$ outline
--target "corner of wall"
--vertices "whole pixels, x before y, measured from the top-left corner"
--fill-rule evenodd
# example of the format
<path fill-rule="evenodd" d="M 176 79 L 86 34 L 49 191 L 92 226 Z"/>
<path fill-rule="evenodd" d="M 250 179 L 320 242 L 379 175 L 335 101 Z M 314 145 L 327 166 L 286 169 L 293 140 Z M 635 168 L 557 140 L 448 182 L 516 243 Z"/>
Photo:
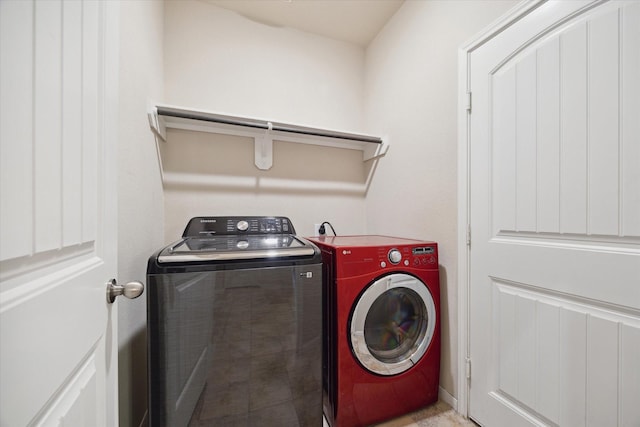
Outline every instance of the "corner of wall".
<path fill-rule="evenodd" d="M 120 69 L 119 78 L 120 88 L 119 107 L 118 206 L 118 280 L 122 282 L 137 280 L 145 282 L 147 258 L 163 244 L 163 195 L 153 134 L 150 130 L 147 118 L 147 104 L 149 99 L 161 99 L 163 94 L 163 58 L 164 2 L 122 2 L 120 10 Z M 118 366 L 119 388 L 119 425 L 124 426 L 137 426 L 144 422 L 147 407 L 146 346 L 146 297 L 144 293 L 139 299 L 118 301 Z"/>

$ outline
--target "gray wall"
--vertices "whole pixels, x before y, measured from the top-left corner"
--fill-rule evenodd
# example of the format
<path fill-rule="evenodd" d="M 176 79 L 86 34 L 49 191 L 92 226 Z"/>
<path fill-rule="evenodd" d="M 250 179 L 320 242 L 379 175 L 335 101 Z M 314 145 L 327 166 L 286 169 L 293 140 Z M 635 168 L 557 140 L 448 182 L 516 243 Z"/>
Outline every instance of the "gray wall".
<path fill-rule="evenodd" d="M 163 99 L 163 42 L 164 4 L 160 1 L 121 1 L 120 34 L 119 112 L 120 116 L 118 170 L 119 189 L 118 210 L 119 229 L 118 236 L 118 280 L 122 283 L 133 280 L 146 281 L 146 262 L 151 253 L 163 244 L 163 194 L 154 138 L 149 128 L 147 117 L 147 103 L 154 99 Z M 118 299 L 116 303 L 118 311 L 119 367 L 119 417 L 121 427 L 139 426 L 145 415 L 146 407 L 146 293 L 135 300 Z"/>

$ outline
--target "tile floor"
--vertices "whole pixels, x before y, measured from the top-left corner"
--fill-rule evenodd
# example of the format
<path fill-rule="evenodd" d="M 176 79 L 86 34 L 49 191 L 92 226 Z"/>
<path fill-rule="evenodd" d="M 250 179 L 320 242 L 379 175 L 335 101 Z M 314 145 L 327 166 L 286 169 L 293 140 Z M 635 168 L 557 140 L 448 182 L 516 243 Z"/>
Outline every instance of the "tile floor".
<path fill-rule="evenodd" d="M 448 405 L 442 401 L 438 401 L 437 403 L 428 407 L 389 421 L 377 425 L 374 427 L 478 427 L 475 423 L 463 417 L 456 412 Z M 323 427 L 328 427 L 326 420 L 323 420 Z"/>

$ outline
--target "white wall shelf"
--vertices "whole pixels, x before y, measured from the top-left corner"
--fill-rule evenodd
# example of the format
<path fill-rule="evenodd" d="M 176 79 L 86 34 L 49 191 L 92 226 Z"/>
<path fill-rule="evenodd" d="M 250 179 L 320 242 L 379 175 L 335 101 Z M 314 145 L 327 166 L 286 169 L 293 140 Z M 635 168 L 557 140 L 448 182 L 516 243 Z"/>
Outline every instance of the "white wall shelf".
<path fill-rule="evenodd" d="M 171 128 L 248 137 L 253 138 L 255 143 L 255 164 L 258 169 L 267 170 L 272 167 L 272 156 L 273 140 L 359 150 L 363 152 L 363 161 L 374 159 L 384 155 L 388 151 L 389 143 L 381 138 L 369 135 L 314 128 L 243 117 L 232 116 L 177 107 L 157 105 L 153 107 L 149 113 L 149 120 L 151 128 L 162 140 L 166 142 L 166 128 Z"/>

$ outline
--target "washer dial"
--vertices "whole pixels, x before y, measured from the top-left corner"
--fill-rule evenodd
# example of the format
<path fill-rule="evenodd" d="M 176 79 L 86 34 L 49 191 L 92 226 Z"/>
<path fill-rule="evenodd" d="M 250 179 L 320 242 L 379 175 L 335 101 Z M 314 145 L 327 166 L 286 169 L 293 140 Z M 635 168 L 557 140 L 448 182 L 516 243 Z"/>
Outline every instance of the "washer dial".
<path fill-rule="evenodd" d="M 249 224 L 247 221 L 243 220 L 242 220 L 238 222 L 236 226 L 239 231 L 247 231 L 248 227 L 249 229 Z"/>
<path fill-rule="evenodd" d="M 394 264 L 398 264 L 402 259 L 402 255 L 399 250 L 395 249 L 391 249 L 388 254 L 388 258 L 391 263 Z"/>

